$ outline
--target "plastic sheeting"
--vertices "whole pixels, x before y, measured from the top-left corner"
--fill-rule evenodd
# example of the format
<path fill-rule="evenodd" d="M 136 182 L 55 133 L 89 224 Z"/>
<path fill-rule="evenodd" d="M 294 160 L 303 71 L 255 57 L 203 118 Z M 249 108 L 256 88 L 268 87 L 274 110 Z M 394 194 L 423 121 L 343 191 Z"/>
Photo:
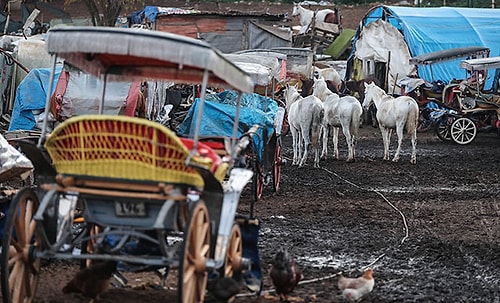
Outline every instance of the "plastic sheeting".
<path fill-rule="evenodd" d="M 36 124 L 35 115 L 37 113 L 43 112 L 45 106 L 47 91 L 49 87 L 49 81 L 51 69 L 49 68 L 39 68 L 37 69 L 32 69 L 18 86 L 16 92 L 16 96 L 12 113 L 12 119 L 8 131 L 19 130 L 30 130 L 34 129 Z M 56 87 L 57 82 L 63 66 L 59 66 L 56 70 L 53 83 L 53 89 L 52 94 Z"/>
<path fill-rule="evenodd" d="M 369 24 L 380 19 L 384 20 L 402 33 L 407 49 L 412 57 L 436 51 L 469 46 L 482 46 L 490 48 L 492 56 L 500 55 L 500 14 L 498 9 L 460 8 L 453 7 L 421 8 L 394 6 L 378 6 L 367 13 L 356 35 L 354 40 L 366 39 L 368 34 L 364 32 Z M 459 60 L 455 60 L 432 65 L 432 72 L 436 80 L 441 80 L 447 83 L 454 78 L 460 79 L 464 77 L 464 71 L 459 68 Z M 419 66 L 418 71 L 419 76 L 428 81 L 432 81 L 432 74 L 429 66 Z M 372 33 L 371 41 L 383 43 L 385 39 L 391 38 L 382 32 Z M 351 57 L 360 51 L 356 42 Z M 493 80 L 488 77 L 485 88 L 489 88 Z M 377 44 L 370 44 L 370 48 L 376 48 Z M 399 62 L 405 65 L 406 62 Z"/>
<path fill-rule="evenodd" d="M 200 137 L 232 137 L 232 134 L 235 117 L 238 94 L 230 89 L 223 92 L 212 95 L 207 95 L 204 106 L 201 125 L 199 133 Z M 241 105 L 237 136 L 240 137 L 255 124 L 262 126 L 259 130 L 258 136 L 254 136 L 254 143 L 258 151 L 262 151 L 264 147 L 264 128 L 267 132 L 268 139 L 274 130 L 274 121 L 278 108 L 276 101 L 257 94 L 241 94 Z M 179 125 L 178 134 L 183 137 L 194 137 L 196 121 L 199 113 L 200 99 L 195 99 L 195 101 L 189 110 L 183 122 Z M 262 160 L 261 152 L 260 156 Z"/>
<path fill-rule="evenodd" d="M 20 152 L 13 146 L 0 134 L 0 182 L 7 180 L 15 176 L 21 175 L 24 180 L 26 178 L 25 173 L 32 170 L 34 167 L 30 160 Z"/>
<path fill-rule="evenodd" d="M 47 68 L 32 69 L 30 72 L 20 84 L 17 89 L 11 120 L 8 131 L 21 130 L 32 130 L 40 126 L 36 123 L 40 120 L 38 116 L 42 116 L 44 111 L 51 69 Z M 66 119 L 73 116 L 98 113 L 100 100 L 102 92 L 102 82 L 100 79 L 88 74 L 77 71 L 71 71 L 68 83 L 63 98 L 62 107 L 60 115 Z M 103 114 L 118 114 L 126 108 L 126 101 L 131 84 L 130 82 L 108 82 L 106 87 L 105 104 L 103 110 Z M 52 95 L 54 92 L 58 81 L 61 74 L 62 66 L 59 66 L 56 70 L 54 77 L 53 90 Z"/>

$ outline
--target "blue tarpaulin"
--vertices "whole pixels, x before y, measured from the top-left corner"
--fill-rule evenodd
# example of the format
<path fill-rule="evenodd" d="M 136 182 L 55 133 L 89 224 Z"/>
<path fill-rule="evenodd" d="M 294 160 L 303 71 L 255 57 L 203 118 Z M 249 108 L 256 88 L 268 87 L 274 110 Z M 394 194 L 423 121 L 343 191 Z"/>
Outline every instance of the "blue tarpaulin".
<path fill-rule="evenodd" d="M 356 51 L 356 41 L 363 36 L 363 29 L 373 22 L 383 20 L 389 23 L 401 32 L 404 37 L 404 41 L 412 57 L 437 51 L 470 46 L 482 46 L 490 49 L 490 56 L 500 56 L 500 9 L 444 7 L 424 8 L 382 5 L 374 8 L 365 15 L 354 39 L 352 57 Z M 463 79 L 465 74 L 464 70 L 459 68 L 459 60 L 455 60 L 432 65 L 432 74 L 429 66 L 418 66 L 418 77 L 428 81 L 432 81 L 432 76 L 447 83 L 454 78 Z M 486 80 L 485 88 L 491 87 L 493 75 Z M 400 79 L 407 75 L 399 75 Z M 378 38 L 383 41 L 383 36 Z"/>
<path fill-rule="evenodd" d="M 158 14 L 163 15 L 161 14 L 170 15 L 174 15 L 191 14 L 200 13 L 200 10 L 194 10 L 178 8 L 168 7 L 149 6 L 145 6 L 144 9 L 131 13 L 131 24 L 140 24 L 144 22 L 149 22 L 154 23 Z"/>
<path fill-rule="evenodd" d="M 238 94 L 230 89 L 223 92 L 212 95 L 207 95 L 204 106 L 201 125 L 199 135 L 201 137 L 231 137 L 236 113 L 236 105 Z M 254 93 L 252 94 L 242 94 L 241 99 L 241 108 L 237 136 L 240 137 L 255 124 L 262 126 L 259 130 L 259 135 L 254 137 L 254 143 L 258 151 L 262 151 L 265 143 L 263 142 L 264 128 L 267 132 L 268 139 L 274 130 L 274 121 L 278 108 L 277 102 L 270 98 Z M 178 134 L 183 137 L 193 138 L 195 130 L 196 120 L 200 111 L 200 99 L 196 98 L 184 120 L 180 125 L 178 130 Z"/>
<path fill-rule="evenodd" d="M 51 68 L 36 68 L 31 70 L 21 82 L 16 91 L 16 95 L 11 120 L 8 131 L 21 130 L 31 130 L 35 128 L 36 123 L 33 111 L 39 110 L 43 111 L 45 107 L 47 92 L 49 88 L 49 81 Z M 54 91 L 62 69 L 62 66 L 57 66 L 52 88 L 52 94 Z"/>

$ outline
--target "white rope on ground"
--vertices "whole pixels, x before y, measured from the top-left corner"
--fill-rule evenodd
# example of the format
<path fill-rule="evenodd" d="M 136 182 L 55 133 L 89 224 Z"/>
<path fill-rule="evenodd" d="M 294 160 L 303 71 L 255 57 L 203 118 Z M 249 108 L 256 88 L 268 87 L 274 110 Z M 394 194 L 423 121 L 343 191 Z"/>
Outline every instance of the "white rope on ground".
<path fill-rule="evenodd" d="M 406 240 L 409 236 L 408 227 L 407 223 L 406 218 L 401 210 L 400 210 L 384 196 L 381 192 L 376 190 L 363 188 L 363 187 L 356 184 L 342 177 L 336 173 L 328 170 L 329 169 L 321 168 L 325 171 L 335 176 L 341 180 L 357 188 L 365 191 L 369 191 L 373 192 L 377 194 L 390 206 L 397 212 L 400 214 L 404 227 L 405 234 L 403 238 L 401 240 L 398 246 L 398 247 L 402 245 Z M 363 271 L 372 266 L 381 259 L 386 256 L 386 253 L 384 253 L 380 255 L 373 261 L 369 264 L 367 266 L 363 267 Z M 387 250 L 389 249 L 388 247 Z"/>
<path fill-rule="evenodd" d="M 380 191 L 369 189 L 364 188 L 342 177 L 336 173 L 326 169 L 322 168 L 325 171 L 330 174 L 335 176 L 344 182 L 349 184 L 361 190 L 374 192 L 380 196 L 389 205 L 401 216 L 404 227 L 405 234 L 397 247 L 401 246 L 406 240 L 409 236 L 408 227 L 407 223 L 406 218 L 402 211 L 400 210 L 383 195 Z M 342 271 L 326 276 L 307 280 L 303 280 L 298 283 L 298 285 L 308 284 L 329 279 L 334 278 L 342 274 Z M 381 259 L 386 256 L 386 253 L 382 253 L 373 261 L 367 265 L 362 268 L 362 272 L 368 268 L 371 267 Z M 274 289 L 270 289 L 261 291 L 260 296 L 267 295 L 272 293 L 276 293 Z M 256 293 L 252 293 L 248 294 L 238 294 L 237 297 L 241 297 L 256 296 Z M 389 248 L 385 249 L 389 251 Z"/>

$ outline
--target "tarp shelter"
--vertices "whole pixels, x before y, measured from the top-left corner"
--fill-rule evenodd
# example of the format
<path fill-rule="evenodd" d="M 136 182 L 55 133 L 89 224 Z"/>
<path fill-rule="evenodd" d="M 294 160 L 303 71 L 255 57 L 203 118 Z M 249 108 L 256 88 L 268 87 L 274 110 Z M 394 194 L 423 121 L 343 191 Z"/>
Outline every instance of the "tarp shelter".
<path fill-rule="evenodd" d="M 275 47 L 290 47 L 292 44 L 292 32 L 289 27 L 281 26 L 277 26 L 283 19 L 284 15 L 273 15 L 262 12 L 257 13 L 219 12 L 204 12 L 197 10 L 189 10 L 177 8 L 171 8 L 152 6 L 147 6 L 142 10 L 132 13 L 131 18 L 131 24 L 145 24 L 150 25 L 150 28 L 159 31 L 168 32 L 203 40 L 224 53 L 231 53 L 248 49 L 269 49 Z"/>
<path fill-rule="evenodd" d="M 51 121 L 55 124 L 72 116 L 79 115 L 97 113 L 99 108 L 99 101 L 102 91 L 102 80 L 82 71 L 62 69 L 60 65 L 56 70 L 52 95 L 53 103 L 50 111 L 58 118 Z M 41 127 L 40 123 L 43 117 L 50 76 L 50 68 L 37 68 L 31 70 L 19 85 L 17 89 L 11 120 L 8 131 L 25 130 L 33 130 Z M 108 82 L 106 89 L 106 95 L 107 103 L 102 112 L 109 114 L 122 114 L 134 117 L 139 95 L 140 82 Z"/>
<path fill-rule="evenodd" d="M 346 78 L 358 79 L 374 76 L 386 83 L 386 91 L 398 93 L 398 88 L 393 88 L 397 80 L 409 75 L 417 75 L 416 66 L 409 64 L 409 59 L 416 56 L 441 50 L 471 46 L 483 46 L 490 49 L 490 55 L 495 56 L 500 55 L 500 9 L 465 8 L 449 7 L 421 8 L 383 5 L 372 8 L 361 21 L 354 38 L 353 49 L 350 56 Z M 464 72 L 459 67 L 459 59 L 452 61 L 445 62 L 433 66 L 434 78 L 448 83 L 452 79 L 460 79 L 464 78 Z M 432 81 L 431 72 L 429 66 L 418 66 L 418 76 L 427 81 Z M 485 83 L 485 88 L 491 87 L 492 81 L 489 77 Z"/>

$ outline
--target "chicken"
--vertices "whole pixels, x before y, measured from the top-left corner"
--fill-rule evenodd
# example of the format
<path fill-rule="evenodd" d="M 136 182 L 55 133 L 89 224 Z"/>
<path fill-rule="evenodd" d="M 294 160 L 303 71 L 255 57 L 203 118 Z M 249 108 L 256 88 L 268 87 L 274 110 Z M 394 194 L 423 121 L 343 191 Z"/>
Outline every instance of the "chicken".
<path fill-rule="evenodd" d="M 280 299 L 285 301 L 288 300 L 288 296 L 294 289 L 297 285 L 304 277 L 301 270 L 295 260 L 290 256 L 286 250 L 281 250 L 276 253 L 271 265 L 270 276 L 274 286 L 276 292 Z"/>
<path fill-rule="evenodd" d="M 207 284 L 207 289 L 210 294 L 219 302 L 231 302 L 234 298 L 243 288 L 243 281 L 240 274 L 236 277 L 225 277 L 209 280 Z"/>
<path fill-rule="evenodd" d="M 95 264 L 80 271 L 63 287 L 63 293 L 80 293 L 92 299 L 92 301 L 98 298 L 100 294 L 107 290 L 110 284 L 110 280 L 113 274 L 116 271 L 117 261 L 105 261 L 100 263 Z"/>
<path fill-rule="evenodd" d="M 350 302 L 358 302 L 372 291 L 375 283 L 373 276 L 373 268 L 368 268 L 363 275 L 357 278 L 347 278 L 341 275 L 339 278 L 338 283 L 339 290 L 341 291 L 344 298 Z"/>

